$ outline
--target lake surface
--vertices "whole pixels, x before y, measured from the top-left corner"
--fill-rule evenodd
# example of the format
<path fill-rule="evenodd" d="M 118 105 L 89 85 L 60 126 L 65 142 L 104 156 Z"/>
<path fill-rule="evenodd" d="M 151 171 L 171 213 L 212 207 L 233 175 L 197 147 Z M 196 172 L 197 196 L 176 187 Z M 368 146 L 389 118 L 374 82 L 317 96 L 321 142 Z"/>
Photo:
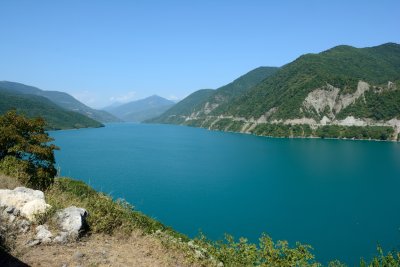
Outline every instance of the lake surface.
<path fill-rule="evenodd" d="M 181 232 L 193 237 L 201 230 L 211 239 L 220 239 L 226 231 L 236 237 L 245 236 L 256 243 L 261 232 L 267 232 L 274 240 L 281 239 L 288 240 L 293 246 L 296 241 L 312 245 L 318 260 L 324 262 L 336 258 L 352 265 L 358 262 L 360 257 L 368 258 L 375 253 L 377 242 L 385 249 L 400 249 L 400 143 L 384 142 L 308 139 L 286 139 L 258 137 L 249 135 L 211 131 L 204 129 L 167 125 L 129 124 L 111 124 L 104 128 L 50 132 L 62 150 L 56 152 L 57 165 L 61 168 L 61 174 L 83 180 L 98 190 L 126 199 L 138 209 Z"/>

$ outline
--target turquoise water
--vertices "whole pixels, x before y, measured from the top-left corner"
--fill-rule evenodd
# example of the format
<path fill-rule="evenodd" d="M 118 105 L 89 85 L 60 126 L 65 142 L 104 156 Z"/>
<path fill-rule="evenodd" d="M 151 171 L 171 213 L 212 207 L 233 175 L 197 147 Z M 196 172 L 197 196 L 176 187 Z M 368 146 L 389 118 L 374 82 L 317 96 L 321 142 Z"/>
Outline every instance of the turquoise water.
<path fill-rule="evenodd" d="M 226 231 L 236 237 L 245 236 L 255 242 L 262 232 L 267 232 L 272 238 L 288 240 L 292 245 L 296 241 L 311 244 L 318 259 L 323 262 L 338 258 L 352 265 L 358 262 L 360 257 L 368 258 L 375 253 L 378 241 L 385 249 L 400 249 L 400 143 L 385 142 L 305 139 L 278 139 L 212 131 L 195 128 L 166 125 L 128 124 L 113 124 L 103 128 L 51 132 L 61 150 L 56 153 L 57 164 L 61 169 L 61 174 L 84 180 L 98 190 L 126 199 L 138 209 L 181 232 L 193 237 L 201 230 L 211 239 L 220 239 Z"/>

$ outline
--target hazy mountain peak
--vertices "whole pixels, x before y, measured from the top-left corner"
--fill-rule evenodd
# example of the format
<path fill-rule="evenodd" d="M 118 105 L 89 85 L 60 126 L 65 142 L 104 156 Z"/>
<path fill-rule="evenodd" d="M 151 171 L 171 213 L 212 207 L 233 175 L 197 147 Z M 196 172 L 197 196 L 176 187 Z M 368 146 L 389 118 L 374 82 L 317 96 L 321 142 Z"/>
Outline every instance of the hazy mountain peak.
<path fill-rule="evenodd" d="M 112 114 L 125 121 L 140 122 L 160 115 L 175 104 L 173 101 L 164 98 L 154 94 L 148 97 L 141 99 L 122 104 L 118 106 L 114 107 L 107 107 L 107 110 Z"/>

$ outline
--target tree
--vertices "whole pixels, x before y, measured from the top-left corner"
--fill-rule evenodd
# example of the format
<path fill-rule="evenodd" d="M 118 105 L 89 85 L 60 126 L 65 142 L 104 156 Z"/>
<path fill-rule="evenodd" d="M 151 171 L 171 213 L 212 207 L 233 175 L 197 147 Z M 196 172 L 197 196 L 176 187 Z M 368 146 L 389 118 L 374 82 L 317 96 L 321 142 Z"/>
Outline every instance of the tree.
<path fill-rule="evenodd" d="M 57 172 L 54 166 L 55 161 L 54 150 L 59 149 L 55 145 L 48 143 L 54 140 L 45 132 L 45 121 L 41 118 L 29 119 L 19 114 L 15 111 L 10 111 L 0 117 L 0 170 L 6 174 L 18 178 L 21 182 L 38 189 L 45 189 L 52 183 Z"/>

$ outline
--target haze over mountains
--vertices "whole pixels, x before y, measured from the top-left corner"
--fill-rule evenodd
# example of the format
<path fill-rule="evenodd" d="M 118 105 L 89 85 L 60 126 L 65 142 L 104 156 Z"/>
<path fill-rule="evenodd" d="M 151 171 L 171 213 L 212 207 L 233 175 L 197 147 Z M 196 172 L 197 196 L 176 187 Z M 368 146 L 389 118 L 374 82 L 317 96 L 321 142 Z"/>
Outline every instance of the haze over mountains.
<path fill-rule="evenodd" d="M 103 109 L 124 121 L 131 122 L 139 122 L 156 117 L 160 115 L 167 110 L 173 106 L 176 103 L 174 102 L 156 95 L 152 95 L 152 96 L 142 99 L 118 105 L 112 105 Z"/>
<path fill-rule="evenodd" d="M 358 48 L 342 45 L 317 54 L 306 54 L 281 67 L 259 67 L 247 73 L 230 83 L 215 90 L 211 89 L 198 90 L 176 104 L 171 101 L 156 95 L 124 104 L 110 106 L 102 110 L 95 110 L 85 105 L 66 93 L 54 91 L 44 91 L 35 87 L 13 82 L 0 82 L 1 103 L 0 111 L 4 112 L 13 107 L 31 116 L 42 116 L 47 119 L 52 128 L 65 128 L 98 127 L 101 123 L 121 121 L 179 124 L 221 130 L 275 136 L 307 136 L 386 139 L 399 139 L 400 133 L 400 45 L 395 43 L 387 43 L 376 47 Z"/>
<path fill-rule="evenodd" d="M 201 90 L 190 95 L 165 113 L 148 122 L 180 124 L 222 130 L 277 136 L 321 136 L 334 137 L 375 138 L 380 135 L 382 139 L 397 139 L 400 131 L 400 44 L 388 43 L 379 46 L 364 48 L 357 48 L 349 46 L 338 46 L 318 54 L 306 54 L 280 68 L 269 68 L 264 77 L 251 75 L 261 69 L 256 69 L 244 75 L 230 84 L 215 91 Z M 240 79 L 241 90 L 233 89 Z M 365 129 L 357 129 L 353 127 L 365 127 Z"/>

